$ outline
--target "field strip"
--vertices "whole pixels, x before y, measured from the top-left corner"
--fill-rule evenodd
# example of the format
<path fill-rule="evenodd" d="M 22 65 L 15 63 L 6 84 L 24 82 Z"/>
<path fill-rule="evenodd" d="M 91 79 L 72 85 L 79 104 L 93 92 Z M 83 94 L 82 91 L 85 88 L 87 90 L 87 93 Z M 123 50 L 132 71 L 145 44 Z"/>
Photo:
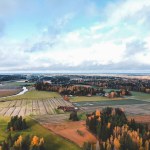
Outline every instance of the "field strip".
<path fill-rule="evenodd" d="M 58 124 L 63 122 L 65 120 L 69 118 L 69 114 L 62 114 L 50 115 L 46 114 L 48 115 L 34 116 L 32 117 L 40 123 L 46 123 L 44 124 L 49 123 L 54 123 Z"/>
<path fill-rule="evenodd" d="M 56 100 L 59 102 L 60 106 L 64 106 L 64 104 L 62 100 L 58 99 Z"/>
<path fill-rule="evenodd" d="M 56 114 L 56 112 L 54 108 L 53 109 L 52 101 L 50 100 L 48 100 L 48 102 L 50 106 L 53 113 L 54 114 Z"/>
<path fill-rule="evenodd" d="M 22 107 L 21 108 L 21 109 L 18 115 L 19 116 L 24 116 L 25 115 L 26 107 L 24 106 Z"/>
<path fill-rule="evenodd" d="M 38 114 L 39 116 L 40 112 L 40 108 L 38 107 L 40 107 L 38 103 L 38 100 L 34 101 L 37 103 L 35 103 L 36 107 L 36 114 Z"/>
<path fill-rule="evenodd" d="M 33 115 L 37 115 L 37 111 L 38 107 L 37 104 L 37 100 L 33 100 L 32 103 L 32 113 Z"/>
<path fill-rule="evenodd" d="M 12 100 L 9 106 L 10 107 L 15 107 L 17 102 L 15 99 L 13 102 Z"/>
<path fill-rule="evenodd" d="M 21 105 L 22 107 L 27 105 L 27 100 L 22 100 L 22 104 Z"/>
<path fill-rule="evenodd" d="M 7 112 L 6 112 L 4 116 L 11 116 L 11 115 L 15 109 L 15 107 L 10 107 Z"/>
<path fill-rule="evenodd" d="M 51 102 L 54 109 L 58 108 L 57 107 L 57 106 L 53 100 L 52 98 L 51 101 Z"/>
<path fill-rule="evenodd" d="M 56 110 L 59 105 L 59 103 L 54 99 L 52 99 L 53 103 L 53 105 L 54 103 Z"/>
<path fill-rule="evenodd" d="M 0 115 L 3 115 L 4 117 L 5 113 L 9 110 L 9 107 L 6 107 L 1 110 Z"/>
<path fill-rule="evenodd" d="M 42 100 L 38 100 L 38 103 L 40 107 L 40 114 L 47 114 L 47 112 L 46 111 Z"/>
<path fill-rule="evenodd" d="M 63 99 L 60 99 L 63 101 L 65 101 L 63 102 L 67 105 L 65 106 L 70 106 L 70 103 Z"/>
<path fill-rule="evenodd" d="M 8 108 L 11 104 L 11 101 L 7 101 L 6 103 Z"/>
<path fill-rule="evenodd" d="M 26 114 L 24 115 L 28 115 L 32 114 L 32 101 L 30 100 L 27 101 Z"/>
<path fill-rule="evenodd" d="M 43 105 L 46 112 L 47 115 L 48 113 L 48 112 L 45 105 L 43 99 L 42 101 Z"/>
<path fill-rule="evenodd" d="M 47 112 L 47 114 L 51 114 L 51 110 L 49 109 L 49 105 L 47 105 L 47 100 L 43 100 L 43 105 L 44 105 Z"/>
<path fill-rule="evenodd" d="M 51 113 L 51 114 L 55 114 L 55 110 L 54 112 L 52 105 L 51 107 L 51 103 L 48 99 L 46 102 L 49 107 L 49 109 Z"/>
<path fill-rule="evenodd" d="M 22 101 L 23 100 L 17 100 L 16 107 L 21 107 Z"/>
<path fill-rule="evenodd" d="M 21 107 L 16 107 L 12 114 L 12 116 L 14 116 L 18 115 L 21 109 Z"/>
<path fill-rule="evenodd" d="M 0 112 L 2 109 L 4 108 L 0 108 Z"/>

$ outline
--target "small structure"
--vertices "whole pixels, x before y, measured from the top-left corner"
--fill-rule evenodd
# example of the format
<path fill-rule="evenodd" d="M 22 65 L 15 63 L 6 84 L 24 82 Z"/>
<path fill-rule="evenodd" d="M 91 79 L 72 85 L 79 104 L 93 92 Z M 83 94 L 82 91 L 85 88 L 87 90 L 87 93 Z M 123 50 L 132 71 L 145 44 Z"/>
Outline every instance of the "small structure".
<path fill-rule="evenodd" d="M 72 111 L 78 110 L 78 108 L 77 107 L 65 106 L 58 106 L 57 110 L 58 109 L 60 109 L 67 112 Z"/>

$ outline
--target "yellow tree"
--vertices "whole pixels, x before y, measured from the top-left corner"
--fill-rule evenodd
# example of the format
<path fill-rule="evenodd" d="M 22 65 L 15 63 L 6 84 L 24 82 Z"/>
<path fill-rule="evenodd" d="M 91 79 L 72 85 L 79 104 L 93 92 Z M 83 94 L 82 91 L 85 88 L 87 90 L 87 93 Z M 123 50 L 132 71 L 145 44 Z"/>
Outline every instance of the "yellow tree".
<path fill-rule="evenodd" d="M 119 150 L 120 146 L 120 143 L 118 139 L 116 137 L 114 140 L 114 146 L 116 150 Z"/>
<path fill-rule="evenodd" d="M 32 145 L 36 145 L 36 147 L 39 143 L 39 138 L 36 136 L 35 135 L 32 139 L 31 143 Z"/>

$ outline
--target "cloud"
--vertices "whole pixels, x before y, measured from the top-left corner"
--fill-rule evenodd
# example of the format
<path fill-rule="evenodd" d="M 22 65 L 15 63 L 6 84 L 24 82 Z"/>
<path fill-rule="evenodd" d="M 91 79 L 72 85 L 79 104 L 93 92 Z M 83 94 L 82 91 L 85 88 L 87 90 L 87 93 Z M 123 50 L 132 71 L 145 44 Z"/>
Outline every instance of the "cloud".
<path fill-rule="evenodd" d="M 4 34 L 5 30 L 5 26 L 4 22 L 0 20 L 0 36 L 1 38 Z"/>
<path fill-rule="evenodd" d="M 25 40 L 17 40 L 6 37 L 1 39 L 0 51 L 1 55 L 0 56 L 1 63 L 0 64 L 0 71 L 7 71 L 11 70 L 22 71 L 79 71 L 103 71 L 108 70 L 112 71 L 117 70 L 148 70 L 150 66 L 150 61 L 149 63 L 150 56 L 149 29 L 148 31 L 150 2 L 146 0 L 139 0 L 135 1 L 131 0 L 122 1 L 116 1 L 113 3 L 108 2 L 106 8 L 100 8 L 96 5 L 95 0 L 91 1 L 87 0 L 75 1 L 61 0 L 63 1 L 53 0 L 49 1 L 45 0 L 44 14 L 41 14 L 44 16 L 49 14 L 48 21 L 38 30 L 36 34 L 29 37 Z M 101 18 L 91 23 L 88 22 L 87 16 L 93 20 L 94 16 Z M 3 33 L 5 25 L 3 27 L 0 22 L 0 34 Z M 20 4 L 15 0 L 18 3 L 12 6 L 18 8 L 18 4 L 23 7 L 23 0 Z M 34 11 L 41 10 L 36 2 L 37 6 Z M 73 27 L 77 23 L 80 25 Z M 27 5 L 24 7 L 32 7 Z M 30 11 L 29 14 L 34 15 Z M 81 17 L 85 22 L 81 21 Z M 26 2 L 30 5 L 29 1 Z M 103 12 L 100 15 L 99 12 Z M 51 17 L 54 15 L 55 18 Z"/>
<path fill-rule="evenodd" d="M 126 49 L 125 53 L 127 53 L 124 55 L 128 56 L 132 56 L 137 54 L 138 53 L 143 53 L 147 50 L 146 43 L 147 42 L 137 40 L 136 41 L 132 41 L 126 44 Z"/>

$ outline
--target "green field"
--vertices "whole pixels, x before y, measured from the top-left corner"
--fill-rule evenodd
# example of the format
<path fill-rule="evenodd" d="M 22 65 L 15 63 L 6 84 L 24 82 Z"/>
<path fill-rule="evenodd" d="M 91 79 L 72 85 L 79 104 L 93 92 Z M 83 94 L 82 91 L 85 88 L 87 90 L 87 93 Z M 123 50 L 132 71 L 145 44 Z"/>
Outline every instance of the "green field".
<path fill-rule="evenodd" d="M 84 101 L 80 102 L 76 102 L 74 103 L 77 107 L 80 106 L 80 107 L 83 106 L 81 107 L 88 106 L 108 106 L 123 105 L 130 105 L 134 104 L 132 105 L 137 104 L 149 104 L 149 102 L 139 100 L 131 99 L 128 99 L 124 100 L 120 100 L 116 101 L 118 100 L 114 100 L 100 101 L 93 101 L 85 102 L 87 101 L 83 102 Z"/>
<path fill-rule="evenodd" d="M 126 98 L 112 98 L 114 99 L 110 98 L 110 99 L 106 97 L 98 96 L 93 96 L 89 97 L 85 96 L 74 96 L 76 97 L 71 97 L 70 100 L 72 102 L 85 102 L 94 101 L 92 102 L 97 101 L 102 101 L 109 100 L 107 101 L 112 100 L 123 100 Z"/>
<path fill-rule="evenodd" d="M 46 150 L 80 150 L 80 148 L 66 140 L 56 135 L 55 135 L 46 129 L 44 128 L 35 121 L 29 118 L 27 118 L 27 124 L 29 127 L 27 130 L 21 131 L 12 132 L 12 135 L 16 134 L 16 133 L 20 135 L 28 135 L 32 136 L 35 135 L 41 137 L 43 137 L 45 141 L 45 144 Z M 7 123 L 9 119 L 9 118 L 4 117 L 0 117 L 0 142 L 2 142 L 5 138 L 6 140 L 6 138 L 8 134 L 8 132 L 6 132 L 6 129 Z"/>
<path fill-rule="evenodd" d="M 34 82 L 17 82 L 14 81 L 10 82 L 4 82 L 3 85 L 7 90 L 7 87 L 12 87 L 13 88 L 27 86 L 31 86 L 35 84 Z"/>
<path fill-rule="evenodd" d="M 58 93 L 54 92 L 42 91 L 30 90 L 32 91 L 29 91 L 22 95 L 16 96 L 5 98 L 5 100 L 32 100 L 37 99 L 35 100 L 43 99 L 47 99 L 55 97 L 58 98 L 56 97 L 61 97 Z"/>
<path fill-rule="evenodd" d="M 36 84 L 33 82 L 9 82 L 11 83 L 7 83 L 7 85 L 12 86 L 30 86 Z"/>
<path fill-rule="evenodd" d="M 136 99 L 149 101 L 150 103 L 150 94 L 139 92 L 131 92 L 133 97 Z"/>

